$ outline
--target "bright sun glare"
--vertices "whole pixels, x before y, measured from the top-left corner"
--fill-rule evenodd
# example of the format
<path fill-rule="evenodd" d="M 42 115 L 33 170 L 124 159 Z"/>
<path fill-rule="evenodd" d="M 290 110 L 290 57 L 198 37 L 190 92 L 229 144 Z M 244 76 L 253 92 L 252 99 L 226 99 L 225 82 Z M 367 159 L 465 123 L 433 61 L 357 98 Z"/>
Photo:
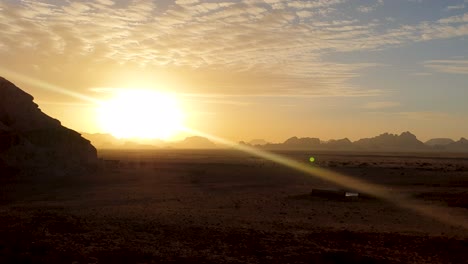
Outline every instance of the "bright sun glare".
<path fill-rule="evenodd" d="M 121 91 L 112 99 L 102 103 L 98 110 L 100 124 L 105 131 L 116 137 L 121 138 L 162 139 L 169 139 L 180 131 L 183 127 L 183 116 L 175 98 L 169 94 L 165 94 L 150 90 L 134 90 L 129 89 Z"/>

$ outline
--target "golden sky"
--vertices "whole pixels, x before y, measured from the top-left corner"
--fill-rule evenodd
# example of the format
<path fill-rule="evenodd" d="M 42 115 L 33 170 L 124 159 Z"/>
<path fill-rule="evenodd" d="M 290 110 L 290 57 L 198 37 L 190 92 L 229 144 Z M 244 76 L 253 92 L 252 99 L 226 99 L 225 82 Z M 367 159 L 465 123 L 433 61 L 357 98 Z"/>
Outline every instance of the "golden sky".
<path fill-rule="evenodd" d="M 468 40 L 468 17 L 466 1 L 371 0 L 367 1 L 335 0 L 287 1 L 278 0 L 206 1 L 199 0 L 153 1 L 132 0 L 54 1 L 1 0 L 0 5 L 0 74 L 34 96 L 41 109 L 72 129 L 85 132 L 103 132 L 96 115 L 96 104 L 76 97 L 41 88 L 37 83 L 27 82 L 24 76 L 99 100 L 109 99 L 118 88 L 136 89 L 147 88 L 175 94 L 185 114 L 187 126 L 234 140 L 261 138 L 271 141 L 282 141 L 291 136 L 312 136 L 324 139 L 348 137 L 352 139 L 372 136 L 385 132 L 398 133 L 409 130 L 423 139 L 435 137 L 468 137 Z"/>

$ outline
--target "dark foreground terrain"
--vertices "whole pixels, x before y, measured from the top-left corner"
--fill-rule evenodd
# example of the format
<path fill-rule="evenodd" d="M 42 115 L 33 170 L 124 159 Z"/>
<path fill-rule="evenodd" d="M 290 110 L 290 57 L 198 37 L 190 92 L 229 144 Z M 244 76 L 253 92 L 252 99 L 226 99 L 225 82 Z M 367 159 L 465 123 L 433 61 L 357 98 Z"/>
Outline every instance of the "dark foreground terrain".
<path fill-rule="evenodd" d="M 0 263 L 269 263 L 468 263 L 468 231 L 460 227 L 450 226 L 376 199 L 329 197 L 309 195 L 312 189 L 337 188 L 328 183 L 267 161 L 233 151 L 203 151 L 162 150 L 158 151 L 101 151 L 100 156 L 105 160 L 99 173 L 70 178 L 39 177 L 33 172 L 22 175 L 1 176 L 0 195 Z M 441 157 L 426 155 L 385 155 L 322 153 L 313 153 L 317 160 L 312 166 L 320 166 L 386 186 L 390 191 L 416 198 L 436 207 L 445 207 L 450 215 L 468 218 L 468 157 L 458 156 Z M 291 152 L 283 154 L 306 163 L 312 153 Z"/>

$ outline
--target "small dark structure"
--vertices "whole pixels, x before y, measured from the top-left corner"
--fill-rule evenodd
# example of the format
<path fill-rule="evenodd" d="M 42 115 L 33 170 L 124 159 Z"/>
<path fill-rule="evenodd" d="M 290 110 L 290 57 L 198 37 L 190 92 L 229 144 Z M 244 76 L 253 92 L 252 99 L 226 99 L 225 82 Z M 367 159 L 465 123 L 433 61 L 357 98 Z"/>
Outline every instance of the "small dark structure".
<path fill-rule="evenodd" d="M 361 196 L 359 192 L 354 191 L 350 190 L 336 189 L 312 189 L 310 195 L 314 197 L 326 198 L 327 199 L 349 199 L 358 198 Z"/>

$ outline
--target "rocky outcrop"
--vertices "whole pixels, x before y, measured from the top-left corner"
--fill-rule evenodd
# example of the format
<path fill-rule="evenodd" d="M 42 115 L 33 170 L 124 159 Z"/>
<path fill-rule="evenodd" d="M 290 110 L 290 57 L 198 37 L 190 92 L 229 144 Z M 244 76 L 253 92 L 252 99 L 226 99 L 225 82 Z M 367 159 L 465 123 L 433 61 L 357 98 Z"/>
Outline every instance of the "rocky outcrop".
<path fill-rule="evenodd" d="M 92 145 L 99 149 L 114 149 L 118 150 L 129 149 L 155 149 L 162 148 L 168 144 L 162 140 L 158 139 L 140 139 L 136 138 L 130 139 L 120 139 L 115 137 L 110 134 L 94 133 L 95 134 L 87 133 L 81 133 L 82 137 L 90 141 Z"/>
<path fill-rule="evenodd" d="M 464 138 L 461 138 L 461 139 L 446 146 L 445 147 L 444 149 L 447 151 L 454 152 L 468 152 L 468 140 Z"/>
<path fill-rule="evenodd" d="M 118 139 L 113 136 L 109 134 L 105 134 L 97 133 L 93 134 L 87 133 L 81 133 L 82 137 L 83 137 L 90 141 L 94 147 L 95 146 L 98 149 L 107 149 L 118 148 L 119 146 L 124 144 L 125 143 L 118 140 L 120 139 Z"/>
<path fill-rule="evenodd" d="M 206 138 L 198 136 L 190 136 L 192 137 L 188 137 L 183 140 L 178 142 L 171 145 L 170 146 L 175 148 L 184 149 L 212 149 L 217 148 L 217 145 L 213 143 L 213 142 Z"/>
<path fill-rule="evenodd" d="M 441 147 L 446 146 L 455 142 L 455 141 L 449 138 L 435 138 L 427 141 L 424 143 L 428 146 L 435 147 Z"/>
<path fill-rule="evenodd" d="M 59 174 L 67 174 L 79 172 L 96 166 L 98 161 L 96 150 L 89 141 L 85 139 L 78 133 L 61 125 L 59 121 L 43 113 L 33 101 L 33 97 L 20 89 L 10 82 L 5 79 L 0 77 L 0 163 L 6 166 L 24 169 L 32 168 L 49 169 Z"/>
<path fill-rule="evenodd" d="M 343 138 L 345 139 L 332 140 L 328 140 L 330 141 L 326 142 L 326 148 L 332 150 L 351 150 L 353 147 L 353 143 L 347 138 Z"/>
<path fill-rule="evenodd" d="M 285 142 L 277 144 L 267 144 L 262 147 L 264 147 L 268 149 L 275 150 L 307 150 L 316 149 L 321 147 L 321 143 L 320 139 L 316 138 L 304 137 L 306 138 L 299 138 L 295 136 L 286 140 Z"/>
<path fill-rule="evenodd" d="M 287 147 L 295 148 L 299 148 L 303 147 L 306 148 L 313 147 L 318 147 L 316 146 L 320 145 L 320 139 L 316 138 L 311 138 L 307 137 L 303 138 L 293 137 L 288 139 L 282 144 L 285 145 Z"/>
<path fill-rule="evenodd" d="M 336 140 L 330 140 L 324 143 L 317 138 L 304 138 L 292 137 L 288 139 L 283 143 L 272 144 L 268 144 L 259 147 L 271 150 L 322 150 L 326 151 L 330 150 L 337 151 L 371 151 L 384 152 L 386 151 L 397 152 L 428 151 L 437 150 L 429 146 L 418 140 L 416 136 L 409 132 L 405 132 L 400 135 L 385 133 L 375 137 L 362 139 L 353 142 L 347 138 Z M 460 143 L 456 142 L 458 144 L 451 146 L 455 149 L 461 151 L 465 149 L 462 139 Z"/>
<path fill-rule="evenodd" d="M 400 135 L 385 133 L 373 138 L 361 139 L 353 143 L 356 148 L 362 150 L 388 151 L 414 151 L 427 150 L 428 148 L 424 143 L 418 140 L 416 136 L 409 132 L 405 132 Z"/>
<path fill-rule="evenodd" d="M 269 144 L 266 140 L 262 139 L 254 139 L 250 141 L 249 140 L 248 144 L 254 146 L 262 146 L 268 144 Z"/>

